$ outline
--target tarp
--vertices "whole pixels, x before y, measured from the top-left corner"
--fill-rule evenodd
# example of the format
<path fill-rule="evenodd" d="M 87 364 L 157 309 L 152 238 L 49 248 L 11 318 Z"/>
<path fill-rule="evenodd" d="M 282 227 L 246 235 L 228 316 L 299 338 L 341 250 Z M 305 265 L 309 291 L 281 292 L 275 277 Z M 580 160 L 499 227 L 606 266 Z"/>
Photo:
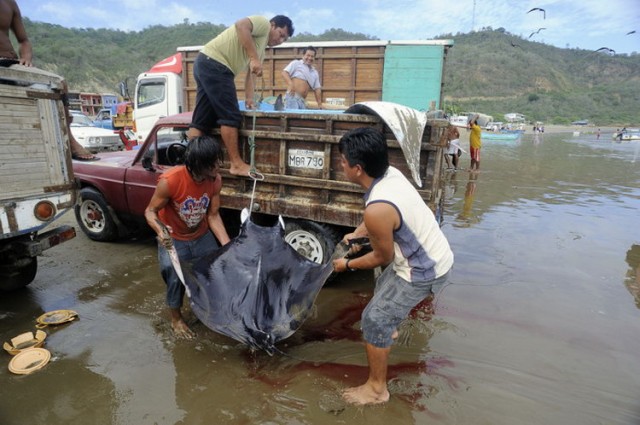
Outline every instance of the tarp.
<path fill-rule="evenodd" d="M 387 125 L 394 134 L 400 146 L 412 176 L 418 187 L 422 187 L 422 181 L 419 173 L 420 159 L 420 152 L 423 134 L 427 121 L 427 114 L 412 108 L 391 102 L 379 101 L 373 101 L 371 102 L 361 102 L 354 104 L 345 111 L 345 113 L 359 113 L 379 116 Z"/>

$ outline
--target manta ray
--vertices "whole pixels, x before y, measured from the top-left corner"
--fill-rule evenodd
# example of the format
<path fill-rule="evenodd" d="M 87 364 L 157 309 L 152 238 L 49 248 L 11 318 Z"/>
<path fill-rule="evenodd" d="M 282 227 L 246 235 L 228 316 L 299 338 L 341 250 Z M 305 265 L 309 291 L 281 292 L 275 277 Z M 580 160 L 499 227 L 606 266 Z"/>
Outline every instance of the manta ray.
<path fill-rule="evenodd" d="M 279 222 L 266 226 L 258 225 L 249 218 L 242 223 L 238 236 L 212 254 L 201 258 L 191 263 L 178 261 L 177 255 L 171 258 L 178 275 L 182 273 L 191 308 L 199 320 L 209 328 L 254 348 L 263 350 L 271 355 L 278 350 L 275 344 L 293 334 L 312 313 L 313 304 L 319 292 L 333 271 L 332 261 L 322 264 L 315 263 L 300 254 L 284 240 L 284 227 Z M 334 254 L 334 258 L 345 255 L 347 250 L 341 242 Z"/>

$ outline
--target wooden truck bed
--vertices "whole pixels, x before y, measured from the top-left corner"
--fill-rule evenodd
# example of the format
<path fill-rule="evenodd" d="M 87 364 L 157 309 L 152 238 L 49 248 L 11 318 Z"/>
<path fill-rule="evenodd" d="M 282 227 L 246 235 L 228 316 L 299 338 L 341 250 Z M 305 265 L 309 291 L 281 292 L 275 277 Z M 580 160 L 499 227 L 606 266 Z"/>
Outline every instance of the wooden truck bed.
<path fill-rule="evenodd" d="M 378 116 L 324 111 L 318 111 L 305 113 L 248 111 L 243 113 L 244 119 L 241 129 L 241 153 L 247 162 L 252 161 L 249 140 L 253 135 L 255 141 L 254 160 L 255 168 L 265 175 L 264 181 L 257 181 L 253 211 L 343 226 L 354 227 L 360 223 L 363 206 L 363 189 L 345 180 L 340 164 L 338 145 L 340 137 L 349 130 L 364 126 L 379 128 L 385 133 L 389 148 L 390 164 L 401 170 L 412 182 L 410 173 L 399 144 L 394 135 L 384 122 Z M 419 191 L 426 203 L 435 213 L 441 200 L 441 187 L 443 148 L 439 143 L 440 137 L 447 124 L 445 120 L 432 120 L 427 123 L 423 136 L 419 163 L 420 175 L 423 181 Z M 241 209 L 249 206 L 253 189 L 253 180 L 235 177 L 225 173 L 222 195 L 222 204 L 224 208 Z"/>

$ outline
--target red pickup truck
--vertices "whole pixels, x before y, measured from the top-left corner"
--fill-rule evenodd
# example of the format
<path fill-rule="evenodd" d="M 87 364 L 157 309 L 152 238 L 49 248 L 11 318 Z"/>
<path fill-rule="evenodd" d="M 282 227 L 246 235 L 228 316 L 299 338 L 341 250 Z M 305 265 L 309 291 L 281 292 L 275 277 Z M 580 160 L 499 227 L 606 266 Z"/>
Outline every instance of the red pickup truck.
<path fill-rule="evenodd" d="M 355 127 L 374 126 L 384 131 L 388 141 L 391 165 L 410 175 L 404 156 L 394 135 L 378 116 L 327 111 L 305 112 L 245 111 L 240 132 L 240 151 L 247 163 L 253 155 L 254 166 L 264 175 L 264 180 L 255 183 L 251 179 L 229 175 L 226 162 L 221 171 L 223 182 L 221 197 L 223 219 L 228 226 L 239 222 L 239 211 L 252 205 L 253 212 L 283 217 L 286 225 L 285 238 L 298 252 L 317 262 L 327 262 L 341 236 L 359 224 L 363 207 L 361 187 L 345 181 L 339 162 L 338 142 L 342 134 Z M 98 241 L 112 241 L 124 235 L 128 230 L 146 226 L 144 211 L 155 189 L 159 173 L 181 163 L 187 143 L 187 133 L 192 113 L 185 113 L 159 119 L 143 144 L 134 150 L 100 153 L 100 161 L 88 162 L 73 161 L 73 170 L 80 187 L 80 200 L 75 208 L 76 218 L 81 229 L 92 239 Z M 427 204 L 435 211 L 440 202 L 440 181 L 443 153 L 437 139 L 444 124 L 427 123 L 420 152 L 420 168 L 425 184 L 418 190 Z M 249 140 L 255 141 L 255 151 L 251 152 Z"/>

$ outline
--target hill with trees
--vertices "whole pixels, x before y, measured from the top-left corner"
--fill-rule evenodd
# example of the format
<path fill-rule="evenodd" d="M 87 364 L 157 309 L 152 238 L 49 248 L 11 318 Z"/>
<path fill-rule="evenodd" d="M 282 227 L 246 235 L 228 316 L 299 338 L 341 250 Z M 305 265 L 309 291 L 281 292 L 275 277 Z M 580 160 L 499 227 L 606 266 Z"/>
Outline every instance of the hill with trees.
<path fill-rule="evenodd" d="M 481 31 L 465 34 L 443 35 L 438 38 L 454 38 L 454 46 L 450 51 L 446 61 L 445 80 L 445 107 L 453 111 L 479 111 L 499 118 L 506 113 L 515 112 L 522 113 L 532 121 L 542 121 L 558 124 L 566 124 L 576 120 L 586 119 L 598 125 L 640 124 L 640 54 L 610 56 L 606 53 L 580 49 L 563 49 L 519 37 L 509 33 L 502 28 L 495 30 L 489 28 Z"/>
<path fill-rule="evenodd" d="M 561 124 L 584 118 L 598 125 L 640 125 L 640 54 L 616 55 L 579 49 L 562 49 L 511 34 L 504 29 L 487 28 L 466 34 L 443 34 L 437 38 L 454 40 L 454 46 L 448 51 L 444 80 L 444 108 L 449 112 L 478 111 L 500 119 L 505 113 L 516 112 L 526 115 L 529 120 Z M 116 93 L 119 82 L 128 79 L 131 87 L 138 74 L 148 69 L 156 62 L 175 53 L 177 46 L 202 45 L 221 32 L 226 26 L 202 22 L 192 23 L 188 21 L 168 27 L 158 25 L 131 32 L 107 29 L 72 28 L 32 21 L 25 18 L 25 26 L 33 45 L 35 66 L 66 76 L 72 91 Z M 290 41 L 324 41 L 377 39 L 373 36 L 331 28 L 320 35 L 302 33 L 292 37 Z"/>

